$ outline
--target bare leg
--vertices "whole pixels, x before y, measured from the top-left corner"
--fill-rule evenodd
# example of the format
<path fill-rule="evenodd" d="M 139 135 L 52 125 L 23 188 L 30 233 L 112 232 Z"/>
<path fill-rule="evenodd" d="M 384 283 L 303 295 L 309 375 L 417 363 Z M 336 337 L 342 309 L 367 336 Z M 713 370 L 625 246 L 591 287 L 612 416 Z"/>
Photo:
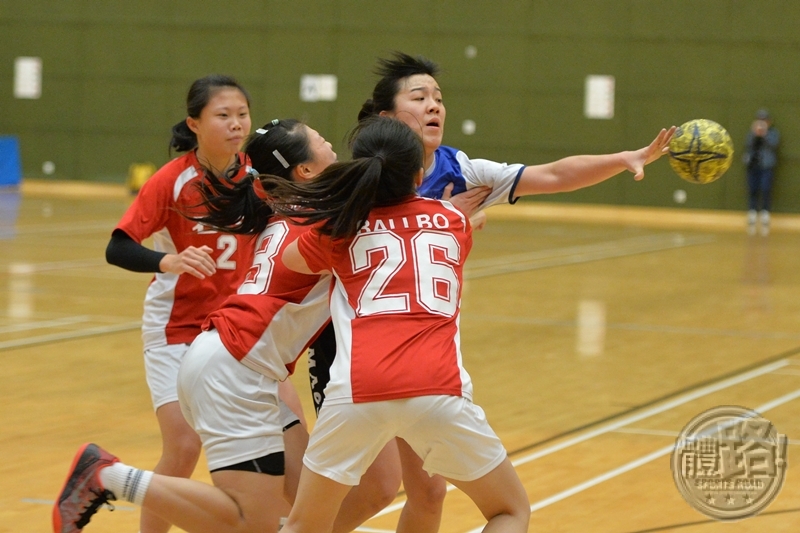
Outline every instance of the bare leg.
<path fill-rule="evenodd" d="M 351 490 L 350 486 L 340 484 L 323 476 L 319 475 L 304 467 L 301 474 L 297 499 L 287 522 L 281 533 L 328 533 L 345 498 Z"/>
<path fill-rule="evenodd" d="M 199 459 L 201 448 L 201 443 L 199 437 L 186 421 L 180 409 L 178 401 L 165 404 L 157 409 L 156 414 L 162 437 L 162 456 L 154 469 L 154 473 L 175 477 L 188 478 L 192 475 Z M 140 533 L 166 533 L 171 527 L 170 523 L 151 513 L 146 508 L 142 508 L 140 523 Z"/>
<path fill-rule="evenodd" d="M 197 481 L 154 474 L 143 503 L 143 507 L 167 521 L 191 533 L 272 533 L 277 531 L 280 514 L 275 503 L 282 500 L 283 477 L 250 472 L 234 471 L 220 471 L 212 473 L 213 486 Z"/>
<path fill-rule="evenodd" d="M 332 529 L 332 533 L 347 533 L 352 531 L 392 502 L 397 495 L 401 480 L 401 469 L 395 440 L 393 438 L 381 451 L 362 477 L 359 485 L 352 488 L 346 496 L 337 515 Z"/>
<path fill-rule="evenodd" d="M 308 445 L 309 435 L 305 427 L 300 424 L 296 424 L 284 432 L 283 436 L 285 451 L 285 476 L 284 497 L 289 504 L 293 504 L 296 497 L 299 479 L 303 464 L 302 465 L 303 456 Z"/>
<path fill-rule="evenodd" d="M 471 498 L 489 522 L 483 530 L 484 533 L 527 533 L 530 519 L 530 505 L 526 492 L 510 462 L 507 458 L 499 466 L 481 478 L 469 482 L 449 480 Z"/>
<path fill-rule="evenodd" d="M 445 479 L 438 475 L 430 476 L 422 467 L 423 461 L 403 439 L 396 438 L 402 467 L 403 483 L 407 497 L 407 501 L 401 513 L 397 528 L 397 533 L 436 533 L 439 529 L 441 522 L 443 502 L 447 492 Z"/>
<path fill-rule="evenodd" d="M 299 419 L 302 425 L 306 428 L 308 427 L 304 414 L 301 401 L 296 389 L 290 379 L 287 379 L 278 383 L 279 397 L 294 413 Z"/>

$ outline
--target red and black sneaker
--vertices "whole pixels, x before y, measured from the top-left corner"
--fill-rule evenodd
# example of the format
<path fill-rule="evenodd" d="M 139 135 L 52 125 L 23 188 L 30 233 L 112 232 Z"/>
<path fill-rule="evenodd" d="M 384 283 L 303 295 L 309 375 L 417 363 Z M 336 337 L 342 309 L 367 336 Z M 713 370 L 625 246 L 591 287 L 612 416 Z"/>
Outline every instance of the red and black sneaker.
<path fill-rule="evenodd" d="M 53 513 L 53 528 L 55 533 L 79 533 L 89 522 L 91 518 L 103 504 L 108 504 L 112 511 L 114 507 L 107 503 L 116 500 L 115 494 L 103 487 L 98 475 L 100 470 L 119 461 L 119 459 L 92 443 L 87 443 L 79 449 L 74 459 L 64 486 L 54 506 Z"/>

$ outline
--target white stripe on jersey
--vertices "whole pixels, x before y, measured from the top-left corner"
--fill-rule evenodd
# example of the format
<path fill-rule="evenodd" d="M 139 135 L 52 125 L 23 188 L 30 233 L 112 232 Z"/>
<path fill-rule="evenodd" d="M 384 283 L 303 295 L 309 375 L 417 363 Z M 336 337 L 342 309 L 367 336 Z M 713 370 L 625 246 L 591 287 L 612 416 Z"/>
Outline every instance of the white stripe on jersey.
<path fill-rule="evenodd" d="M 349 304 L 345 288 L 337 277 L 330 298 L 330 308 L 332 317 L 336 320 L 335 326 L 336 330 L 336 356 L 330 371 L 330 381 L 325 390 L 325 403 L 332 405 L 336 403 L 352 403 L 353 399 L 351 376 L 351 368 L 352 362 L 351 357 L 353 336 L 351 326 L 355 316 L 355 311 Z"/>
<path fill-rule="evenodd" d="M 177 202 L 177 201 L 184 186 L 195 177 L 199 174 L 193 166 L 189 166 L 177 177 L 174 183 L 173 190 L 173 201 Z"/>
<path fill-rule="evenodd" d="M 276 380 L 281 381 L 288 377 L 286 366 L 296 360 L 311 339 L 325 324 L 330 317 L 328 298 L 331 280 L 330 276 L 321 276 L 314 286 L 299 303 L 285 303 L 274 316 L 259 339 L 241 361 L 248 368 Z"/>
<path fill-rule="evenodd" d="M 145 297 L 142 324 L 142 336 L 145 349 L 167 345 L 166 326 L 169 322 L 174 305 L 175 295 L 175 289 L 180 275 L 165 273 L 156 273 L 151 283 L 148 287 Z M 177 253 L 175 245 L 166 226 L 152 235 L 155 251 L 167 253 Z"/>
<path fill-rule="evenodd" d="M 443 207 L 457 214 L 460 218 L 462 222 L 463 226 L 463 231 L 466 232 L 467 226 L 466 222 L 466 218 L 463 212 L 457 208 L 451 203 L 445 200 L 436 200 L 440 202 Z"/>

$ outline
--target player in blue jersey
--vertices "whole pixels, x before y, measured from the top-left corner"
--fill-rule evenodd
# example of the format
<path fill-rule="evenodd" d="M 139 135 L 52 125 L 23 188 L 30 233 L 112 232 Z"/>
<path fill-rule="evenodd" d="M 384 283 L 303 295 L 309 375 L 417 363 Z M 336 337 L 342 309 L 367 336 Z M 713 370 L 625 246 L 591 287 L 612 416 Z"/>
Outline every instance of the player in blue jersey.
<path fill-rule="evenodd" d="M 446 113 L 441 91 L 435 78 L 438 73 L 438 66 L 425 58 L 396 53 L 393 58 L 380 60 L 377 72 L 381 77 L 374 90 L 372 97 L 365 102 L 359 115 L 359 121 L 374 114 L 396 117 L 421 133 L 425 149 L 425 177 L 418 191 L 423 196 L 441 199 L 448 184 L 453 183 L 452 195 L 456 195 L 478 186 L 487 186 L 493 189 L 481 207 L 505 203 L 513 203 L 522 196 L 572 191 L 599 183 L 627 170 L 633 173 L 636 180 L 644 178 L 644 167 L 664 154 L 675 128 L 662 129 L 652 143 L 641 149 L 610 154 L 570 156 L 553 162 L 539 165 L 507 164 L 481 159 L 470 159 L 463 151 L 442 145 Z"/>

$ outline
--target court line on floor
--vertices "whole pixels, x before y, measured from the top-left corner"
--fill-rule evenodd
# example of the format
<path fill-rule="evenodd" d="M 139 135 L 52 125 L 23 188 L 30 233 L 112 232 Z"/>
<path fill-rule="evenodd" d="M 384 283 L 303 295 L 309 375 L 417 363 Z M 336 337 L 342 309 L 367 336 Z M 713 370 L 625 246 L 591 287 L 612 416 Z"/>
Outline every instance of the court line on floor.
<path fill-rule="evenodd" d="M 789 365 L 789 360 L 783 359 L 742 373 L 686 393 L 673 399 L 624 417 L 616 421 L 586 432 L 517 459 L 511 461 L 515 467 L 525 464 L 615 430 L 619 428 L 671 409 L 697 399 L 766 374 Z M 375 515 L 376 518 L 401 509 L 405 503 L 405 500 L 390 505 Z M 448 484 L 447 491 L 454 490 L 455 486 Z"/>
<path fill-rule="evenodd" d="M 108 264 L 103 258 L 93 258 L 89 259 L 65 261 L 34 263 L 28 262 L 13 262 L 8 265 L 7 270 L 10 275 L 23 275 L 35 273 L 70 269 L 95 267 Z"/>
<path fill-rule="evenodd" d="M 55 327 L 61 327 L 89 321 L 90 317 L 86 315 L 81 315 L 79 316 L 67 317 L 58 319 L 30 322 L 25 322 L 23 323 L 0 327 L 0 334 L 12 333 L 16 332 Z"/>
<path fill-rule="evenodd" d="M 465 266 L 463 279 L 468 280 L 553 267 L 584 263 L 605 259 L 622 257 L 709 243 L 715 241 L 715 237 L 706 235 L 688 236 L 678 233 L 670 233 L 635 237 L 590 244 L 542 250 L 518 254 L 469 261 Z"/>
<path fill-rule="evenodd" d="M 719 524 L 720 520 L 711 518 L 711 519 L 673 524 L 643 530 L 639 530 L 630 533 L 654 533 L 666 531 L 670 531 L 673 532 L 680 529 L 689 528 L 695 526 L 699 526 L 715 524 Z M 762 519 L 767 517 L 776 515 L 800 512 L 800 508 L 791 508 L 782 510 L 761 512 L 757 514 L 759 515 L 749 518 L 753 519 L 757 518 Z"/>
<path fill-rule="evenodd" d="M 605 328 L 609 330 L 615 330 L 694 335 L 706 335 L 752 338 L 785 339 L 800 339 L 800 334 L 784 332 L 769 332 L 728 330 L 709 328 L 665 326 L 645 324 L 623 323 L 606 323 Z M 577 328 L 579 323 L 574 320 L 544 319 L 538 318 L 526 318 L 497 315 L 473 315 L 467 314 L 462 316 L 462 321 L 479 321 L 483 323 L 490 321 L 504 323 L 543 326 L 551 326 Z"/>
<path fill-rule="evenodd" d="M 109 220 L 105 221 L 91 221 L 79 223 L 65 224 L 42 224 L 17 226 L 16 231 L 17 237 L 21 236 L 43 234 L 50 236 L 54 236 L 60 234 L 85 233 L 92 233 L 102 231 L 107 231 L 110 238 L 110 233 L 120 220 Z"/>
<path fill-rule="evenodd" d="M 640 435 L 653 436 L 661 436 L 675 438 L 680 434 L 676 431 L 659 430 L 643 428 L 621 428 L 614 431 L 616 433 Z M 791 445 L 800 445 L 800 440 L 787 439 L 787 443 Z"/>
<path fill-rule="evenodd" d="M 68 332 L 43 335 L 10 341 L 0 342 L 0 351 L 3 350 L 34 346 L 59 341 L 71 340 L 100 335 L 140 329 L 142 325 L 140 321 L 134 321 L 121 324 L 106 326 L 100 326 Z"/>
<path fill-rule="evenodd" d="M 655 406 L 646 409 L 595 429 L 512 461 L 515 466 L 522 465 L 593 438 L 652 416 L 659 414 L 700 398 L 766 374 L 789 365 L 788 360 L 781 360 L 701 388 Z"/>
<path fill-rule="evenodd" d="M 674 443 L 647 455 L 565 490 L 531 505 L 530 510 L 534 512 L 572 496 L 641 466 L 670 453 L 674 450 Z M 800 388 L 792 392 L 772 400 L 755 408 L 755 411 L 762 414 L 774 408 L 800 397 Z M 484 526 L 470 530 L 469 533 L 479 533 L 483 530 Z"/>

